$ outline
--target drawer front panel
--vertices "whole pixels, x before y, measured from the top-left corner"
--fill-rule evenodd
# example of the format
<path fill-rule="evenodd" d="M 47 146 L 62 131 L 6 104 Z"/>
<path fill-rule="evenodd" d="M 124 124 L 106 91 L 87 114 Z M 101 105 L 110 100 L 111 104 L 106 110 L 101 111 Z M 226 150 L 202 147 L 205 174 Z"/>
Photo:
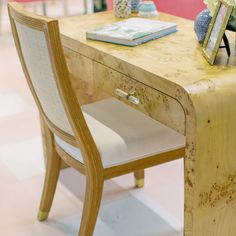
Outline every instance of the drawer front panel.
<path fill-rule="evenodd" d="M 102 90 L 99 94 L 95 89 L 94 91 L 93 69 L 93 60 L 90 59 L 80 54 L 75 52 L 68 48 L 64 47 L 64 52 L 66 59 L 67 64 L 70 75 L 70 79 L 74 90 L 76 91 L 76 95 L 81 105 L 87 104 L 107 98 L 107 94 L 103 93 Z"/>
<path fill-rule="evenodd" d="M 93 75 L 94 79 L 95 87 L 97 91 L 106 91 L 108 94 L 117 98 L 121 101 L 126 103 L 136 109 L 142 112 L 179 132 L 185 135 L 185 116 L 184 111 L 182 107 L 179 102 L 173 98 L 159 91 L 145 85 L 112 69 L 105 66 L 99 63 L 94 62 L 93 69 Z"/>

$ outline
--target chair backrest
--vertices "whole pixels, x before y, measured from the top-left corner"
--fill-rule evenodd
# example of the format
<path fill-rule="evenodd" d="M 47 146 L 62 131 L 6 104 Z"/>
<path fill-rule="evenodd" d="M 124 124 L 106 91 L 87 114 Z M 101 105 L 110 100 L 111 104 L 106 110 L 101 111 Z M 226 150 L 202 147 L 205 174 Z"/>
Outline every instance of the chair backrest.
<path fill-rule="evenodd" d="M 39 109 L 41 115 L 44 119 L 51 130 L 59 136 L 79 146 L 85 159 L 93 158 L 100 159 L 96 146 L 90 133 L 75 95 L 70 83 L 68 70 L 66 64 L 61 44 L 58 23 L 58 21 L 45 17 L 40 16 L 27 12 L 18 3 L 9 3 L 8 6 L 12 30 L 19 57 L 29 86 Z M 86 165 L 91 160 L 84 160 Z"/>

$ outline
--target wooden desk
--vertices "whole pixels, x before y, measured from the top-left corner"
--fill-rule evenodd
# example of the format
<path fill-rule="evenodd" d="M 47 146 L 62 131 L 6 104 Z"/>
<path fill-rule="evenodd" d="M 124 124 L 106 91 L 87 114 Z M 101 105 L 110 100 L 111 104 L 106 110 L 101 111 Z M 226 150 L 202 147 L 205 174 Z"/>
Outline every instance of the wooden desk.
<path fill-rule="evenodd" d="M 236 105 L 236 57 L 232 56 L 229 62 L 227 62 L 226 53 L 222 50 L 216 61 L 217 66 L 212 67 L 205 61 L 201 54 L 201 48 L 198 44 L 193 29 L 193 22 L 161 13 L 158 19 L 177 22 L 179 31 L 175 34 L 133 48 L 100 42 L 86 40 L 85 35 L 86 30 L 116 21 L 112 13 L 108 12 L 64 19 L 60 21 L 63 45 L 75 88 L 84 95 L 79 99 L 84 103 L 91 102 L 108 95 L 115 96 L 115 89 L 119 88 L 127 92 L 133 91 L 140 100 L 140 105 L 135 105 L 124 100 L 123 101 L 178 131 L 186 136 L 185 179 L 185 197 L 184 236 L 236 236 L 236 230 Z M 107 92 L 102 95 L 101 90 Z"/>

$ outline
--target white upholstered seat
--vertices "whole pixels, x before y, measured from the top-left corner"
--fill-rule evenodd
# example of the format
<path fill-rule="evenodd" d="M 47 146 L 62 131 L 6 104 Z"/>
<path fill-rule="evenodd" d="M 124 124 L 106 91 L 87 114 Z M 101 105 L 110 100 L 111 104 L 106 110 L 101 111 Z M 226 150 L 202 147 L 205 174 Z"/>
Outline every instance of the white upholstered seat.
<path fill-rule="evenodd" d="M 122 164 L 145 157 L 177 149 L 185 146 L 185 137 L 171 129 L 152 119 L 138 111 L 135 110 L 115 99 L 111 98 L 98 102 L 83 106 L 82 109 L 89 128 L 101 155 L 102 161 L 104 167 L 110 167 L 116 165 Z M 67 153 L 77 160 L 83 163 L 83 160 L 79 149 L 67 143 L 58 137 L 55 137 L 57 144 Z"/>

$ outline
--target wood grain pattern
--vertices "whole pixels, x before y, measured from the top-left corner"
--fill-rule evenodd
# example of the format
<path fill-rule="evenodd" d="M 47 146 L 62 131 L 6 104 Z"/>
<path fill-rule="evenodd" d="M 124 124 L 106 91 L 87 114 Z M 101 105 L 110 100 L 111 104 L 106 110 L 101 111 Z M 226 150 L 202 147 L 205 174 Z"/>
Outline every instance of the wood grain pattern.
<path fill-rule="evenodd" d="M 71 75 L 70 77 L 72 81 L 73 87 L 76 91 L 77 97 L 82 104 L 85 104 L 100 100 L 112 96 L 126 103 L 134 108 L 139 110 L 151 117 L 185 135 L 185 113 L 180 103 L 175 99 L 159 91 L 153 89 L 119 72 L 94 61 L 65 47 L 64 50 Z M 134 92 L 140 101 L 140 105 L 135 105 L 126 100 L 119 97 L 114 93 L 117 88 L 118 88 L 127 92 Z"/>
<path fill-rule="evenodd" d="M 93 61 L 90 59 L 74 52 L 70 49 L 64 48 L 64 51 L 67 63 L 68 68 L 70 75 L 70 79 L 72 83 L 73 87 L 73 88 L 76 92 L 76 95 L 81 105 L 83 105 L 96 101 L 100 100 L 99 97 L 95 98 L 95 92 L 93 76 Z M 102 97 L 101 98 L 101 99 L 105 97 L 106 96 Z"/>
<path fill-rule="evenodd" d="M 156 89 L 160 87 L 165 89 L 166 93 L 173 91 L 174 87 L 178 85 L 182 88 L 196 82 L 201 79 L 207 78 L 215 79 L 224 77 L 225 73 L 235 73 L 236 58 L 232 56 L 228 62 L 225 50 L 221 50 L 214 67 L 210 66 L 202 56 L 202 48 L 197 42 L 196 36 L 193 30 L 193 21 L 188 20 L 162 13 L 155 19 L 170 21 L 178 23 L 178 32 L 169 36 L 140 45 L 136 47 L 129 47 L 116 45 L 103 42 L 99 42 L 90 40 L 86 40 L 85 32 L 90 29 L 102 26 L 114 22 L 121 20 L 115 17 L 111 11 L 107 13 L 102 13 L 85 16 L 65 18 L 59 21 L 60 25 L 61 37 L 64 47 L 70 48 L 74 51 L 83 55 L 139 81 Z M 234 35 L 229 34 L 229 38 L 234 42 Z"/>
<path fill-rule="evenodd" d="M 154 119 L 155 119 L 170 127 L 183 134 L 185 134 L 185 114 L 183 109 L 180 103 L 175 99 L 159 91 L 148 86 L 118 72 L 103 65 L 99 63 L 94 62 L 94 73 L 95 87 L 97 91 L 105 91 L 112 96 L 115 97 L 136 109 L 141 111 Z M 115 94 L 116 89 L 120 89 L 125 92 L 133 94 L 139 99 L 139 104 L 134 104 L 125 98 L 121 98 Z"/>
<path fill-rule="evenodd" d="M 209 235 L 213 236 L 228 235 L 232 236 L 235 235 L 236 227 L 232 219 L 236 217 L 236 187 L 235 180 L 236 162 L 235 157 L 236 149 L 235 145 L 236 131 L 235 118 L 236 110 L 233 104 L 236 98 L 235 76 L 228 76 L 218 80 L 202 80 L 188 88 L 193 105 L 189 116 L 187 116 L 187 123 L 186 132 L 187 137 L 185 167 L 185 218 L 186 225 L 185 229 L 186 235 Z"/>
<path fill-rule="evenodd" d="M 185 167 L 185 203 L 184 236 L 234 236 L 236 232 L 236 225 L 234 221 L 236 214 L 236 161 L 235 157 L 236 149 L 236 124 L 235 120 L 236 112 L 235 104 L 236 98 L 236 61 L 234 44 L 230 46 L 233 54 L 228 61 L 225 50 L 220 50 L 214 67 L 210 66 L 202 56 L 202 49 L 198 43 L 193 28 L 193 22 L 165 14 L 160 14 L 156 19 L 178 22 L 178 32 L 168 36 L 133 48 L 89 40 L 85 40 L 85 31 L 117 21 L 112 12 L 108 12 L 85 16 L 68 18 L 60 21 L 61 35 L 63 46 L 102 65 L 106 68 L 104 75 L 109 76 L 109 72 L 114 73 L 118 72 L 117 76 L 131 79 L 143 84 L 176 100 L 181 104 L 185 117 L 186 150 Z M 103 87 L 112 95 L 114 87 L 115 78 L 110 86 L 104 83 Z M 183 113 L 177 110 L 175 116 L 176 123 Z M 230 41 L 234 42 L 234 35 L 228 34 Z M 142 107 L 137 108 L 144 112 Z"/>

